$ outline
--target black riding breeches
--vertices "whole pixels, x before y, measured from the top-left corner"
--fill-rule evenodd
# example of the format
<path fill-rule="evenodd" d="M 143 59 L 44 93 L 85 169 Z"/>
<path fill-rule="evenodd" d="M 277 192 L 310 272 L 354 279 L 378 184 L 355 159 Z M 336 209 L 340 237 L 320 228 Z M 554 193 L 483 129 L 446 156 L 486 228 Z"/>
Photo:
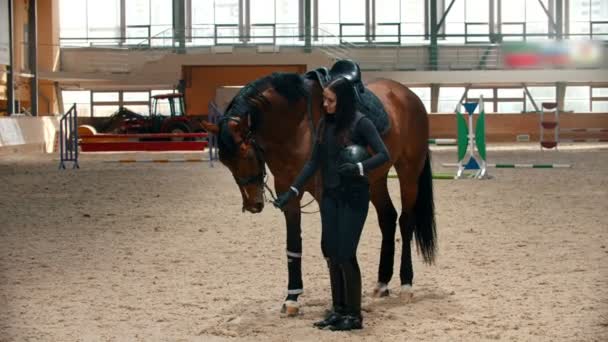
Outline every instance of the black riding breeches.
<path fill-rule="evenodd" d="M 368 184 L 357 184 L 347 188 L 329 189 L 324 189 L 321 204 L 322 235 L 321 244 L 322 251 L 324 256 L 336 262 L 342 262 L 356 257 L 356 252 L 362 231 L 368 212 L 370 195 Z"/>

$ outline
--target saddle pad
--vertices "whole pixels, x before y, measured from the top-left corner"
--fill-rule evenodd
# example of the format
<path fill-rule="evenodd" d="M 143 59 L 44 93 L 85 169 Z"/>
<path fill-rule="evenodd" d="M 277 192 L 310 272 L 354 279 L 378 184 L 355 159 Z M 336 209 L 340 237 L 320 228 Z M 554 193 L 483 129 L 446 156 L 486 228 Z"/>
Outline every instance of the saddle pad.
<path fill-rule="evenodd" d="M 363 93 L 359 93 L 360 103 L 358 103 L 358 107 L 359 111 L 372 121 L 381 136 L 385 135 L 390 129 L 390 122 L 388 118 L 388 113 L 387 113 L 378 97 L 374 94 L 366 87 L 366 89 Z"/>

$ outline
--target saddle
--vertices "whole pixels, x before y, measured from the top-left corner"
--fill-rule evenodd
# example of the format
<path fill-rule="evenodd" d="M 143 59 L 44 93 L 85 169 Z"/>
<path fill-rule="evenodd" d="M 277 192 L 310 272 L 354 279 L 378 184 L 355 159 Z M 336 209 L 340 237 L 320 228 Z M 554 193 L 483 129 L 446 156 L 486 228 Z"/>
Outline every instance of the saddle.
<path fill-rule="evenodd" d="M 380 100 L 370 90 L 366 91 L 361 78 L 361 71 L 359 65 L 355 62 L 351 60 L 337 60 L 330 69 L 322 67 L 306 72 L 304 76 L 305 78 L 318 81 L 323 88 L 333 80 L 340 77 L 344 77 L 351 81 L 353 85 L 357 99 L 357 108 L 369 118 L 376 127 L 381 135 L 386 134 L 390 128 L 390 122 L 387 114 Z"/>
<path fill-rule="evenodd" d="M 356 95 L 360 98 L 360 94 L 364 93 L 365 89 L 361 79 L 361 73 L 359 65 L 355 62 L 351 60 L 339 60 L 334 63 L 330 70 L 325 67 L 321 67 L 308 72 L 305 75 L 306 78 L 317 80 L 323 88 L 332 81 L 340 77 L 343 77 L 347 79 L 354 85 Z"/>

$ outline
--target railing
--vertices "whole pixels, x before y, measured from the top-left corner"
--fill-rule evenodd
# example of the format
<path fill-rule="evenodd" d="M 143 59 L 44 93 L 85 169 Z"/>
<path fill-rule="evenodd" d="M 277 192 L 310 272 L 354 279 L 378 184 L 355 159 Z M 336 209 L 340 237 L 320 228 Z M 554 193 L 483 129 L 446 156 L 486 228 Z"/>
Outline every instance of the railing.
<path fill-rule="evenodd" d="M 137 45 L 169 48 L 174 46 L 178 33 L 182 33 L 186 38 L 188 46 L 197 47 L 212 46 L 218 44 L 250 45 L 255 44 L 274 44 L 282 46 L 304 46 L 304 39 L 299 24 L 268 24 L 251 24 L 248 30 L 243 30 L 236 24 L 208 24 L 194 25 L 183 32 L 176 32 L 165 25 L 132 25 L 125 28 L 126 37 L 113 36 L 109 37 L 80 37 L 60 38 L 61 46 L 122 46 L 131 47 Z M 413 44 L 429 44 L 428 35 L 421 33 L 411 35 L 411 29 L 407 23 L 377 23 L 366 35 L 364 23 L 328 23 L 320 24 L 319 28 L 313 28 L 313 45 L 329 44 L 336 45 L 346 41 L 370 45 L 387 44 L 392 45 Z M 488 22 L 462 22 L 463 32 L 452 34 L 441 33 L 437 35 L 439 44 L 494 42 L 502 40 L 554 40 L 555 32 L 531 33 L 526 22 L 502 22 L 502 33 L 490 33 Z M 608 40 L 608 21 L 589 21 L 586 33 L 569 33 L 563 35 L 564 39 L 583 39 Z M 120 35 L 121 30 L 117 28 L 114 34 Z"/>
<path fill-rule="evenodd" d="M 363 70 L 483 70 L 505 69 L 502 41 L 531 41 L 538 43 L 538 38 L 547 38 L 547 34 L 526 34 L 526 23 L 504 23 L 510 32 L 498 34 L 488 32 L 486 23 L 466 23 L 465 28 L 467 34 L 438 34 L 440 39 L 436 64 L 430 65 L 429 44 L 401 45 L 408 39 L 415 36 L 423 38 L 422 35 L 401 34 L 401 23 L 380 23 L 366 35 L 360 35 L 365 28 L 359 24 L 338 24 L 321 28 L 313 28 L 312 44 L 314 49 L 321 51 L 334 60 L 347 58 L 358 61 Z M 250 26 L 249 32 L 239 32 L 239 27 L 235 24 L 194 26 L 182 31 L 167 29 L 151 37 L 141 37 L 138 43 L 112 53 L 116 61 L 104 54 L 99 54 L 100 64 L 108 70 L 108 65 L 115 65 L 111 72 L 132 72 L 139 67 L 131 64 L 138 59 L 131 59 L 129 53 L 133 51 L 145 51 L 146 61 L 155 60 L 172 51 L 184 52 L 188 49 L 212 53 L 220 46 L 240 47 L 273 46 L 276 52 L 279 48 L 304 47 L 305 40 L 300 27 L 290 24 L 255 24 Z M 468 44 L 451 45 L 442 40 L 459 37 Z M 590 68 L 607 67 L 605 58 L 596 65 L 585 65 Z M 608 46 L 604 42 L 602 48 L 605 56 Z M 136 38 L 130 37 L 128 42 L 135 42 Z M 602 33 L 601 37 L 608 38 L 608 33 Z M 543 65 L 535 69 L 553 67 Z M 337 31 L 337 36 L 327 30 Z M 596 22 L 596 26 L 604 23 Z"/>
<path fill-rule="evenodd" d="M 66 169 L 66 162 L 73 162 L 73 168 L 79 168 L 78 159 L 79 152 L 78 151 L 78 124 L 76 104 L 73 104 L 71 108 L 61 117 L 59 125 L 59 142 L 60 160 L 59 169 Z"/>

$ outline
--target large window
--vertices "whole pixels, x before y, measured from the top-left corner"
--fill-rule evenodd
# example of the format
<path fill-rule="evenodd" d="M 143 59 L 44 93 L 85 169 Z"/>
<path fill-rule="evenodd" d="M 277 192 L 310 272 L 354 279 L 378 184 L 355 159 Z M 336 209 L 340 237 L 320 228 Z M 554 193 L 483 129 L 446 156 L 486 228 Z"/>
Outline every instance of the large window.
<path fill-rule="evenodd" d="M 79 116 L 84 117 L 91 115 L 90 111 L 90 107 L 91 97 L 90 91 L 81 91 L 79 90 L 75 91 L 71 91 L 63 90 L 62 93 L 64 111 L 68 111 L 71 107 L 71 106 L 75 104 Z"/>
<path fill-rule="evenodd" d="M 469 89 L 467 93 L 466 102 L 476 102 L 480 101 L 480 100 L 483 95 L 484 105 L 484 109 L 486 113 L 495 112 L 495 93 L 494 89 L 490 88 L 476 88 L 474 89 Z M 479 106 L 475 112 L 478 113 L 479 111 Z"/>
<path fill-rule="evenodd" d="M 533 1 L 527 0 L 525 8 L 526 30 L 526 34 L 533 35 L 525 39 L 529 40 L 546 40 L 550 25 L 547 14 L 546 14 L 538 0 Z M 543 2 L 545 8 L 549 9 L 549 0 L 539 0 Z M 503 4 L 508 6 L 508 1 Z"/>
<path fill-rule="evenodd" d="M 404 43 L 424 43 L 425 21 L 425 0 L 401 0 L 400 3 L 401 9 L 400 13 L 401 31 L 403 38 L 400 40 Z M 377 7 L 379 3 L 377 0 Z M 380 19 L 379 22 L 383 22 Z"/>
<path fill-rule="evenodd" d="M 64 109 L 67 111 L 75 102 L 79 116 L 84 117 L 88 116 L 99 117 L 107 117 L 112 115 L 122 106 L 136 113 L 149 116 L 152 102 L 152 96 L 157 95 L 173 93 L 173 90 L 161 89 L 156 90 L 114 91 L 65 90 L 62 91 Z M 159 102 L 158 113 L 165 115 L 171 115 L 167 102 Z"/>
<path fill-rule="evenodd" d="M 570 28 L 571 38 L 586 39 L 590 37 L 597 40 L 608 40 L 608 2 L 603 0 L 570 0 Z"/>
<path fill-rule="evenodd" d="M 445 33 L 449 36 L 443 41 L 451 43 L 464 43 L 465 41 L 463 36 L 457 37 L 459 36 L 453 37 L 448 35 L 464 35 L 465 31 L 466 12 L 465 8 L 466 2 L 461 0 L 460 1 L 456 0 L 453 5 L 450 11 L 445 18 Z M 440 11 L 437 17 L 438 22 L 442 16 L 444 11 Z"/>
<path fill-rule="evenodd" d="M 438 108 L 438 112 L 443 113 L 451 113 L 455 112 L 456 108 L 464 93 L 465 89 L 464 87 L 441 87 L 439 93 Z"/>
<path fill-rule="evenodd" d="M 261 44 L 302 45 L 303 39 L 296 37 L 301 34 L 304 23 L 303 8 L 305 0 L 188 0 L 186 8 L 186 28 L 187 44 L 191 46 L 250 43 Z M 81 45 L 110 45 L 117 44 L 171 46 L 175 33 L 172 29 L 173 18 L 172 9 L 173 0 L 60 0 L 60 36 L 62 44 Z M 427 0 L 309 0 L 313 8 L 311 12 L 315 38 L 314 43 L 320 45 L 330 45 L 342 42 L 392 44 L 428 43 L 428 23 L 430 6 Z M 494 11 L 494 22 L 501 25 L 496 29 L 507 35 L 503 40 L 545 40 L 553 37 L 554 27 L 545 10 L 554 11 L 556 6 L 554 0 L 503 0 L 494 4 L 502 6 Z M 446 0 L 437 0 L 437 20 L 441 19 L 451 3 L 452 5 L 439 31 L 441 43 L 490 43 L 490 0 Z M 578 38 L 608 40 L 608 1 L 598 0 L 569 0 L 568 5 L 569 17 L 565 17 L 572 38 Z"/>
<path fill-rule="evenodd" d="M 590 100 L 590 86 L 567 86 L 566 91 L 564 103 L 564 111 L 583 112 L 590 112 L 591 107 Z"/>
<path fill-rule="evenodd" d="M 143 45 L 152 45 L 156 46 L 169 45 L 173 36 L 172 25 L 172 0 L 128 0 L 125 4 L 126 35 L 128 39 L 128 44 Z"/>
<path fill-rule="evenodd" d="M 105 1 L 93 0 L 60 0 L 60 35 L 66 44 L 73 45 L 112 45 L 119 44 L 121 35 L 120 24 L 120 0 L 109 0 Z"/>
<path fill-rule="evenodd" d="M 277 43 L 281 45 L 299 45 L 297 36 L 298 32 L 299 0 L 250 0 L 250 15 L 252 43 L 262 44 L 275 43 L 275 37 L 277 37 Z"/>
<path fill-rule="evenodd" d="M 522 113 L 524 109 L 524 92 L 522 88 L 499 88 L 496 90 L 495 109 L 497 113 Z"/>
<path fill-rule="evenodd" d="M 192 2 L 191 15 L 192 37 L 192 45 L 235 44 L 239 42 L 239 4 L 239 0 L 198 0 Z"/>
<path fill-rule="evenodd" d="M 608 113 L 608 87 L 603 87 L 595 86 L 591 88 L 592 92 L 591 94 L 592 108 L 592 112 L 597 112 Z"/>
<path fill-rule="evenodd" d="M 538 109 L 540 111 L 543 102 L 556 102 L 556 88 L 553 86 L 529 86 L 528 90 Z M 524 105 L 524 112 L 533 112 L 537 111 L 527 95 Z"/>
<path fill-rule="evenodd" d="M 423 103 L 428 114 L 429 113 L 431 112 L 431 91 L 430 87 L 410 87 L 409 89 L 417 95 Z"/>

